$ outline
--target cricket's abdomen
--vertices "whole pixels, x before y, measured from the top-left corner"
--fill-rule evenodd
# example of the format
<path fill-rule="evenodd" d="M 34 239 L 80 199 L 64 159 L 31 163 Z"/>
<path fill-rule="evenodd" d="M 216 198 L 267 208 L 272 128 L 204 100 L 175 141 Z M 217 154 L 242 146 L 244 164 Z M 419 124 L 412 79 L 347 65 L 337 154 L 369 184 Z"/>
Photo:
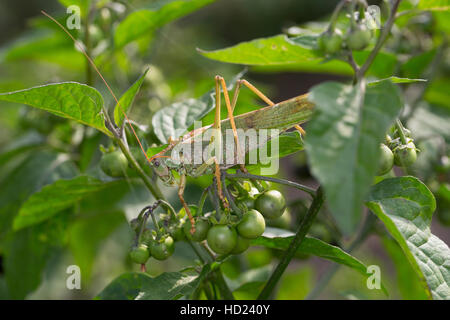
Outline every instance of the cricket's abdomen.
<path fill-rule="evenodd" d="M 221 168 L 225 169 L 238 164 L 242 164 L 246 163 L 244 155 L 248 154 L 252 150 L 258 149 L 265 145 L 272 137 L 273 132 L 269 133 L 263 133 L 264 129 L 271 132 L 271 129 L 277 129 L 279 134 L 286 130 L 304 122 L 308 121 L 312 114 L 314 105 L 307 100 L 307 95 L 302 95 L 273 105 L 240 115 L 235 117 L 235 121 L 238 132 L 241 157 L 239 157 L 233 135 L 230 132 L 231 126 L 229 118 L 221 121 L 221 155 L 218 161 Z M 214 167 L 213 163 L 203 170 L 199 170 L 208 159 L 204 152 L 210 146 L 210 141 L 212 125 L 200 128 L 186 134 L 172 151 L 175 151 L 176 155 L 182 150 L 183 160 L 184 166 L 188 175 L 194 176 L 213 172 Z M 217 156 L 217 152 L 213 152 L 214 155 Z"/>

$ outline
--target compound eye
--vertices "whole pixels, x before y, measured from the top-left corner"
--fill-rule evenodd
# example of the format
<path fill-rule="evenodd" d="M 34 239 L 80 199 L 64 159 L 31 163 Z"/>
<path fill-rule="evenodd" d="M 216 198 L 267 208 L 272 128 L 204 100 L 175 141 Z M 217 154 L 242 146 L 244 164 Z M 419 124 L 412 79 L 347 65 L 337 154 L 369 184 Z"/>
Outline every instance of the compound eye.
<path fill-rule="evenodd" d="M 160 163 L 158 160 L 154 160 L 153 163 L 153 164 L 155 167 L 159 167 Z"/>

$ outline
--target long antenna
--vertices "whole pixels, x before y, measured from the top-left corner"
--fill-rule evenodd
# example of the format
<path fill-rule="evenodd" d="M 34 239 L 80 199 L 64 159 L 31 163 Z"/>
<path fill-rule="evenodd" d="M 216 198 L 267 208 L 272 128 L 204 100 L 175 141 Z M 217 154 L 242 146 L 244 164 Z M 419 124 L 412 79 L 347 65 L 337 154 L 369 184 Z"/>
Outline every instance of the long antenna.
<path fill-rule="evenodd" d="M 126 114 L 120 105 L 119 101 L 116 97 L 113 91 L 97 67 L 94 62 L 90 57 L 85 50 L 83 45 L 71 35 L 69 31 L 59 22 L 49 14 L 42 10 L 41 9 L 41 13 L 50 19 L 58 25 L 73 41 L 77 47 L 82 53 L 100 77 L 117 104 L 117 105 L 125 117 L 126 121 L 131 129 L 138 143 L 148 162 L 151 163 L 151 159 L 156 158 L 155 156 L 150 159 L 147 155 L 133 127 Z M 162 156 L 157 156 L 158 158 Z"/>

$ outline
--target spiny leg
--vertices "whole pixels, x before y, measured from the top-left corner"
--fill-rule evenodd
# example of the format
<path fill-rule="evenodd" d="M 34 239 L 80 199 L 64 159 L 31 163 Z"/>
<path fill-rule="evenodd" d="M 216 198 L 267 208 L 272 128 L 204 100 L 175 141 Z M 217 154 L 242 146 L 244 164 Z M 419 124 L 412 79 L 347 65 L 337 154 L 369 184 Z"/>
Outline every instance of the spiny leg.
<path fill-rule="evenodd" d="M 240 84 L 243 84 L 253 92 L 265 102 L 270 106 L 274 105 L 274 103 L 259 90 L 254 86 L 246 80 L 240 80 L 239 82 L 239 86 L 236 87 L 236 92 L 239 92 Z M 303 128 L 299 125 L 296 125 L 295 128 L 299 131 L 302 136 L 303 136 L 307 135 Z M 237 96 L 236 99 L 233 99 L 233 110 L 237 99 Z"/>
<path fill-rule="evenodd" d="M 215 151 L 222 153 L 223 148 L 221 138 L 222 137 L 221 132 L 221 117 L 220 119 L 221 100 L 220 81 L 221 77 L 216 75 L 215 80 L 215 89 L 216 97 L 215 95 L 216 103 L 215 119 L 213 127 L 216 131 L 217 134 L 211 137 L 211 143 L 215 139 L 221 139 L 216 145 Z M 219 198 L 222 202 L 225 208 L 230 208 L 224 197 L 221 186 L 220 166 L 217 157 L 217 153 L 214 158 L 215 168 L 215 173 L 218 189 Z M 223 157 L 219 157 L 220 160 Z M 228 101 L 229 104 L 229 98 Z M 213 142 L 216 143 L 216 141 Z"/>
<path fill-rule="evenodd" d="M 238 156 L 240 153 L 240 146 L 238 142 L 237 131 L 235 125 L 233 113 L 236 105 L 241 86 L 244 85 L 270 106 L 274 105 L 274 102 L 273 102 L 259 90 L 253 85 L 245 79 L 242 79 L 237 81 L 236 87 L 234 93 L 232 102 L 231 107 L 227 107 L 230 120 L 230 123 L 232 127 L 235 138 L 235 141 L 237 145 L 238 151 Z M 222 79 L 222 85 L 226 101 L 228 93 L 226 89 L 225 81 L 226 80 Z M 249 171 L 245 168 L 245 164 L 240 164 L 241 171 L 245 173 Z"/>
<path fill-rule="evenodd" d="M 238 159 L 241 159 L 242 151 L 241 151 L 239 142 L 238 138 L 237 129 L 235 123 L 233 114 L 233 110 L 237 101 L 237 97 L 239 93 L 240 83 L 240 82 L 236 85 L 236 89 L 233 98 L 233 106 L 230 102 L 229 96 L 227 88 L 226 83 L 223 77 L 217 76 L 215 81 L 220 81 L 222 89 L 224 94 L 228 115 L 232 129 L 235 142 L 236 146 L 237 156 Z M 241 170 L 246 171 L 244 164 L 240 164 Z"/>
<path fill-rule="evenodd" d="M 195 223 L 194 219 L 186 202 L 184 199 L 184 192 L 186 184 L 186 175 L 181 173 L 180 177 L 180 181 L 179 185 L 178 194 L 180 201 L 182 204 L 188 216 L 189 220 L 191 224 L 191 228 L 190 230 L 191 234 L 195 234 Z"/>

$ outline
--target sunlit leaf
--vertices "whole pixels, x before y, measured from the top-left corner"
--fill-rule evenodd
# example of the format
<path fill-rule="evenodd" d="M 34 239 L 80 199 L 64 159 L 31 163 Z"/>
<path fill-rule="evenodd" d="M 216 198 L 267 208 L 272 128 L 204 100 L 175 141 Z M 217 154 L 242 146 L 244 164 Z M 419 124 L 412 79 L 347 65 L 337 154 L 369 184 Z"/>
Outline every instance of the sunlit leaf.
<path fill-rule="evenodd" d="M 428 296 L 427 291 L 420 282 L 419 278 L 414 270 L 408 262 L 402 250 L 398 244 L 392 238 L 383 237 L 382 240 L 383 245 L 390 257 L 395 266 L 396 272 L 397 284 L 401 295 L 403 299 L 408 300 L 427 300 Z"/>
<path fill-rule="evenodd" d="M 433 10 L 442 11 L 449 10 L 450 8 L 450 1 L 448 0 L 428 0 L 424 1 L 419 1 L 418 5 L 417 6 L 418 9 L 427 10 Z"/>
<path fill-rule="evenodd" d="M 376 85 L 367 88 L 365 94 L 356 87 L 335 82 L 330 82 L 318 85 L 311 90 L 309 99 L 317 105 L 317 112 L 308 125 L 308 132 L 305 142 L 309 164 L 313 174 L 321 183 L 324 187 L 327 200 L 330 209 L 339 226 L 344 232 L 349 234 L 354 231 L 360 220 L 363 200 L 367 193 L 372 182 L 378 167 L 379 145 L 384 138 L 387 130 L 393 122 L 403 105 L 397 88 L 390 81 L 384 81 Z"/>
<path fill-rule="evenodd" d="M 314 255 L 349 267 L 366 276 L 366 266 L 360 261 L 340 248 L 329 244 L 321 240 L 306 236 L 298 248 L 297 253 Z M 283 250 L 287 250 L 294 236 L 278 237 L 273 237 L 271 238 L 262 236 L 252 241 L 252 245 L 260 245 L 269 248 Z"/>
<path fill-rule="evenodd" d="M 278 35 L 272 37 L 255 39 L 247 42 L 243 42 L 231 47 L 212 51 L 199 50 L 201 54 L 208 58 L 224 62 L 254 66 L 254 70 L 266 72 L 296 71 L 301 72 L 307 72 L 328 73 L 350 75 L 354 72 L 347 63 L 337 60 L 324 61 L 324 57 L 314 50 L 316 36 L 301 36 L 293 38 L 289 38 L 284 35 Z M 394 55 L 384 52 L 380 52 L 375 59 L 368 73 L 382 78 L 391 76 L 397 63 Z M 369 51 L 361 51 L 353 53 L 357 63 L 363 63 L 371 52 Z"/>
<path fill-rule="evenodd" d="M 63 83 L 58 83 L 40 86 L 8 93 L 4 93 L 0 94 L 0 100 L 24 104 L 41 109 L 45 110 L 61 117 L 70 119 L 95 128 L 110 136 L 112 135 L 105 127 L 102 109 L 104 101 L 101 95 L 96 89 L 80 83 L 72 82 L 67 82 Z"/>
<path fill-rule="evenodd" d="M 369 82 L 368 84 L 369 86 L 373 86 L 378 84 L 384 81 L 389 81 L 393 83 L 410 83 L 421 82 L 425 82 L 428 80 L 422 79 L 418 79 L 402 78 L 394 76 L 391 76 L 391 77 L 384 79 L 377 80 Z"/>
<path fill-rule="evenodd" d="M 137 94 L 142 84 L 149 69 L 147 69 L 136 81 L 122 96 L 119 100 L 119 103 L 115 106 L 114 113 L 114 120 L 117 126 L 121 126 L 124 120 L 125 116 L 129 111 L 131 107 L 135 97 Z"/>

